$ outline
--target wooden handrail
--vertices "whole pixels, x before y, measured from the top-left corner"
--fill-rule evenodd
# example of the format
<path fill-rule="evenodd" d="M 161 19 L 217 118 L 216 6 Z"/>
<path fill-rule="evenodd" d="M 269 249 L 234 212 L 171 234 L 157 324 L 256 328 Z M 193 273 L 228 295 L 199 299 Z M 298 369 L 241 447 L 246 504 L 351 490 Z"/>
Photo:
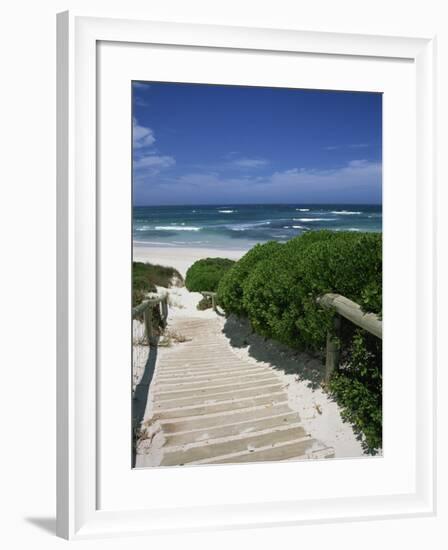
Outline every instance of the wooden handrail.
<path fill-rule="evenodd" d="M 382 322 L 378 315 L 371 313 L 364 313 L 362 310 L 360 305 L 341 295 L 329 293 L 317 299 L 317 301 L 322 307 L 330 309 L 333 308 L 341 316 L 349 320 L 354 324 L 367 331 L 379 338 L 382 339 Z"/>
<path fill-rule="evenodd" d="M 333 371 L 337 368 L 339 363 L 340 349 L 339 337 L 341 321 L 339 317 L 343 317 L 363 329 L 377 337 L 382 339 L 382 321 L 379 316 L 373 313 L 364 313 L 360 305 L 339 294 L 328 293 L 318 298 L 316 303 L 327 309 L 332 309 L 338 314 L 334 317 L 333 324 L 333 332 L 327 332 L 326 359 L 326 369 L 325 378 L 327 383 Z"/>
<path fill-rule="evenodd" d="M 217 308 L 216 299 L 217 294 L 216 292 L 206 291 L 201 291 L 201 294 L 205 297 L 210 297 L 212 301 L 212 307 L 215 312 L 217 312 Z"/>
<path fill-rule="evenodd" d="M 216 314 L 220 316 L 225 316 L 225 314 L 218 310 L 217 297 L 217 292 L 207 291 L 201 291 L 201 294 L 205 297 L 211 298 L 212 302 L 212 307 Z"/>
<path fill-rule="evenodd" d="M 149 345 L 156 345 L 157 341 L 156 335 L 154 333 L 153 325 L 152 321 L 154 308 L 158 306 L 163 329 L 166 327 L 168 314 L 168 292 L 164 295 L 151 297 L 132 309 L 132 318 L 134 319 L 142 315 L 144 318 L 145 332 Z"/>
<path fill-rule="evenodd" d="M 163 298 L 154 297 L 156 298 L 151 298 L 143 301 L 138 305 L 132 309 L 132 314 L 133 318 L 135 318 L 143 314 L 145 310 L 149 307 L 153 307 L 160 303 L 162 299 Z"/>

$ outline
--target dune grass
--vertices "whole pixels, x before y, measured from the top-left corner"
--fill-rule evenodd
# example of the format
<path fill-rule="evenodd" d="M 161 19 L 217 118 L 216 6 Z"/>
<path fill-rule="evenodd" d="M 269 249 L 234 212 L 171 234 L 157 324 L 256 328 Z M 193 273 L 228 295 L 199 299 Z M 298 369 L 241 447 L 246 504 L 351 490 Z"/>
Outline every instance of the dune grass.
<path fill-rule="evenodd" d="M 184 282 L 182 276 L 175 268 L 147 263 L 139 262 L 133 262 L 132 277 L 133 305 L 134 306 L 141 302 L 149 292 L 156 292 L 157 286 L 167 288 L 174 286 L 183 286 Z"/>

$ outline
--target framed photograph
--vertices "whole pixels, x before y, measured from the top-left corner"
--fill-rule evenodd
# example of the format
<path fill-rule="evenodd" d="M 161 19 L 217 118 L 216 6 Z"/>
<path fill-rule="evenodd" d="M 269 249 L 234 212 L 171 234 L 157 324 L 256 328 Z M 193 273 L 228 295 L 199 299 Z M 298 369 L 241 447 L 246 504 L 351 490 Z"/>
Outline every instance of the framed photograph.
<path fill-rule="evenodd" d="M 382 455 L 382 242 L 382 93 L 138 81 L 132 81 L 133 138 L 133 446 L 135 467 L 241 463 Z"/>
<path fill-rule="evenodd" d="M 433 40 L 92 18 L 63 12 L 58 17 L 58 534 L 66 538 L 424 515 L 434 512 L 434 321 Z"/>

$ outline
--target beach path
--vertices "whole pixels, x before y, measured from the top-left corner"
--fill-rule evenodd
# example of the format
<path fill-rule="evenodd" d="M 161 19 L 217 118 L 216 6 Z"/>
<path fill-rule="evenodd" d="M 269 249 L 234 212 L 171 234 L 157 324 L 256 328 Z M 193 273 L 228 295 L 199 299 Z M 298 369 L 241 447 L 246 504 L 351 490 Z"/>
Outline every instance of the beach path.
<path fill-rule="evenodd" d="M 290 407 L 285 383 L 274 368 L 267 363 L 241 358 L 233 349 L 222 330 L 222 319 L 215 317 L 205 317 L 176 317 L 170 328 L 188 340 L 162 350 L 158 357 L 149 391 L 148 403 L 142 425 L 144 434 L 137 447 L 136 467 L 199 464 L 236 463 L 334 457 L 334 450 L 312 437 L 302 424 L 299 414 Z"/>

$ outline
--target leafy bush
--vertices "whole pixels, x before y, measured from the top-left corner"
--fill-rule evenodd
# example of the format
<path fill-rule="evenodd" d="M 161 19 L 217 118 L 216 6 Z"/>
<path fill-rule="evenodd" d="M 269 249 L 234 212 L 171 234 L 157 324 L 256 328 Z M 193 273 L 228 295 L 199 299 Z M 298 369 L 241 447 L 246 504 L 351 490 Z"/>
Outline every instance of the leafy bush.
<path fill-rule="evenodd" d="M 361 304 L 366 287 L 372 292 L 374 288 L 381 292 L 381 254 L 377 255 L 377 249 L 381 247 L 381 236 L 372 233 L 360 234 L 341 232 L 317 231 L 305 234 L 289 241 L 268 258 L 258 263 L 243 285 L 243 304 L 254 328 L 261 333 L 293 347 L 314 351 L 321 350 L 325 343 L 327 330 L 331 327 L 332 314 L 319 306 L 316 300 L 318 296 L 330 292 L 339 293 Z"/>
<path fill-rule="evenodd" d="M 375 454 L 377 449 L 382 446 L 382 380 L 381 357 L 382 348 L 380 340 L 360 329 L 356 329 L 350 347 L 346 353 L 347 357 L 338 371 L 333 374 L 330 381 L 329 388 L 338 403 L 342 408 L 342 418 L 355 425 L 355 430 L 360 435 L 364 449 L 371 454 Z"/>
<path fill-rule="evenodd" d="M 318 243 L 333 239 L 335 234 L 328 231 L 310 232 L 291 240 L 287 243 L 276 249 L 266 258 L 258 262 L 243 284 L 243 308 L 247 313 L 254 329 L 262 335 L 272 338 L 291 346 L 306 349 L 310 347 L 309 338 L 299 333 L 297 323 L 301 320 L 308 306 L 309 290 L 302 283 L 303 277 L 303 264 L 307 257 L 309 248 Z M 322 312 L 319 307 L 320 318 L 328 317 L 328 313 Z"/>
<path fill-rule="evenodd" d="M 132 279 L 132 287 L 133 307 L 141 302 L 149 292 L 157 292 L 156 285 L 167 288 L 171 287 L 174 284 L 183 284 L 183 278 L 177 270 L 171 267 L 149 264 L 151 263 L 133 262 Z"/>
<path fill-rule="evenodd" d="M 271 338 L 295 348 L 324 355 L 327 331 L 332 331 L 333 313 L 320 307 L 317 303 L 317 297 L 328 292 L 338 293 L 360 304 L 364 310 L 381 314 L 382 300 L 382 245 L 381 234 L 371 233 L 312 231 L 290 240 L 286 244 L 255 247 L 232 268 L 223 279 L 219 287 L 220 303 L 227 313 L 248 316 L 255 331 L 266 337 Z M 344 322 L 340 338 L 344 356 L 345 367 L 333 377 L 330 388 L 343 408 L 345 417 L 352 422 L 363 434 L 365 447 L 371 452 L 381 444 L 381 374 L 382 370 L 381 341 L 355 328 L 350 322 Z"/>
<path fill-rule="evenodd" d="M 196 261 L 188 270 L 186 275 L 185 284 L 188 290 L 192 292 L 210 291 L 215 292 L 223 275 L 236 263 L 232 260 L 223 258 L 207 258 Z"/>
<path fill-rule="evenodd" d="M 213 306 L 212 300 L 210 296 L 204 296 L 198 303 L 196 307 L 200 311 L 211 309 Z"/>
<path fill-rule="evenodd" d="M 275 241 L 271 241 L 264 244 L 257 244 L 251 249 L 225 273 L 220 282 L 218 288 L 218 300 L 220 304 L 227 312 L 231 312 L 240 316 L 247 315 L 243 302 L 243 286 L 246 280 L 258 262 L 267 258 L 283 246 Z"/>

